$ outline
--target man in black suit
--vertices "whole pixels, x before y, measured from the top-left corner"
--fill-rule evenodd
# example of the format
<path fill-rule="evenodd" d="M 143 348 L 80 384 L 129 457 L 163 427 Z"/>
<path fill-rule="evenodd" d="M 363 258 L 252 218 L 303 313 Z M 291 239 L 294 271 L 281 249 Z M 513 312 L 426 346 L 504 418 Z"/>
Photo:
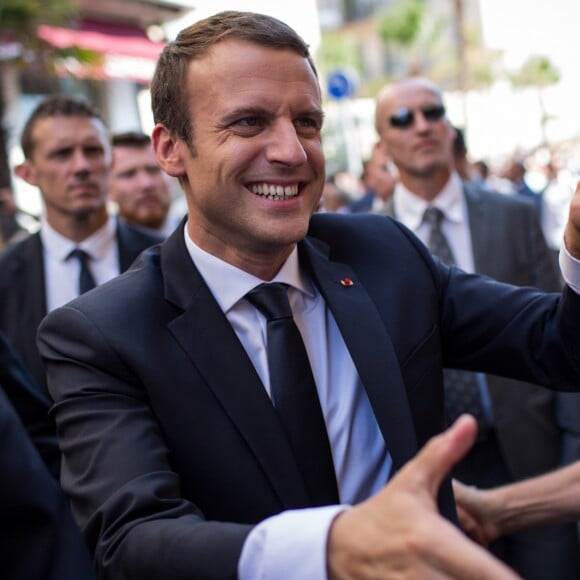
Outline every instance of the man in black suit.
<path fill-rule="evenodd" d="M 45 418 L 49 408 L 49 401 L 38 391 L 5 337 L 0 332 L 0 430 L 2 443 L 0 455 L 0 525 L 2 540 L 0 544 L 0 566 L 3 580 L 89 580 L 96 577 L 85 542 L 71 515 L 69 503 L 58 483 L 58 464 L 60 460 L 56 439 L 51 429 L 47 431 Z"/>
<path fill-rule="evenodd" d="M 38 332 L 63 453 L 62 484 L 72 499 L 73 511 L 87 538 L 102 578 L 377 578 L 397 571 L 420 577 L 443 575 L 465 577 L 476 568 L 481 578 L 514 578 L 505 566 L 465 538 L 454 525 L 455 509 L 447 471 L 466 450 L 475 435 L 473 419 L 464 417 L 416 457 L 419 447 L 444 428 L 442 366 L 449 365 L 511 375 L 563 389 L 575 389 L 580 375 L 579 342 L 580 288 L 551 295 L 505 285 L 448 268 L 433 259 L 420 241 L 403 226 L 385 216 L 314 213 L 324 184 L 321 93 L 307 45 L 286 25 L 268 16 L 227 11 L 191 25 L 163 49 L 152 84 L 154 150 L 163 170 L 179 179 L 188 201 L 188 220 L 160 246 L 147 251 L 128 273 L 48 315 Z M 328 499 L 314 497 L 310 475 L 319 464 L 301 460 L 314 436 L 299 445 L 292 424 L 285 423 L 287 405 L 278 405 L 280 374 L 274 361 L 276 328 L 286 328 L 293 317 L 271 314 L 255 301 L 264 284 L 282 304 L 286 295 L 307 350 L 334 470 L 323 479 Z M 580 257 L 580 208 L 568 228 L 568 248 Z M 296 420 L 296 425 L 317 412 L 314 401 Z M 302 393 L 306 378 L 281 394 Z M 575 266 L 568 275 L 580 287 Z"/>
<path fill-rule="evenodd" d="M 431 226 L 423 216 L 433 207 L 442 213 L 441 227 L 452 250 L 456 265 L 469 272 L 476 272 L 510 284 L 535 287 L 545 292 L 560 291 L 560 277 L 552 254 L 544 238 L 534 205 L 523 199 L 484 190 L 461 179 L 454 164 L 453 149 L 457 136 L 444 113 L 433 117 L 430 113 L 442 111 L 443 97 L 438 87 L 425 78 L 408 78 L 388 84 L 377 99 L 376 122 L 382 144 L 389 153 L 399 172 L 399 179 L 386 213 L 396 217 L 429 245 Z M 580 458 L 569 452 L 580 447 L 580 395 L 576 393 L 557 393 L 536 385 L 494 375 L 470 375 L 474 378 L 485 417 L 478 440 L 471 452 L 456 466 L 452 475 L 468 484 L 483 487 L 492 487 L 534 476 Z M 494 552 L 528 580 L 580 578 L 580 549 L 577 527 L 573 524 L 562 524 L 505 537 L 491 545 Z M 461 411 L 469 412 L 464 402 Z"/>
<path fill-rule="evenodd" d="M 114 220 L 107 212 L 106 199 L 111 162 L 111 149 L 107 127 L 99 114 L 87 101 L 71 97 L 53 96 L 42 101 L 28 119 L 21 136 L 21 144 L 25 159 L 16 169 L 17 175 L 40 190 L 45 209 L 39 232 L 11 247 L 0 256 L 0 325 L 36 382 L 45 389 L 44 372 L 36 346 L 36 333 L 40 322 L 47 312 L 79 295 L 79 261 L 70 257 L 72 249 L 80 249 L 88 253 L 88 268 L 95 283 L 100 284 L 123 272 L 144 249 L 158 242 L 162 238 Z"/>

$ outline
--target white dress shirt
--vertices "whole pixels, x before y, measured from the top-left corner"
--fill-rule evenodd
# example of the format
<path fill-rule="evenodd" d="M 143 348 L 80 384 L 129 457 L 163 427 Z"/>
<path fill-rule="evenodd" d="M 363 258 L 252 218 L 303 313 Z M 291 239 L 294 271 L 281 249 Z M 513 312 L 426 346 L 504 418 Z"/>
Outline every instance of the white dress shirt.
<path fill-rule="evenodd" d="M 432 202 L 427 202 L 404 187 L 401 183 L 397 183 L 393 195 L 393 205 L 395 209 L 396 218 L 410 229 L 427 245 L 430 230 L 430 226 L 422 221 L 425 210 L 431 206 L 438 208 L 443 212 L 444 218 L 441 225 L 442 230 L 447 239 L 453 253 L 457 267 L 467 272 L 474 272 L 474 264 L 472 242 L 469 227 L 468 213 L 461 180 L 458 175 L 454 172 L 442 190 Z"/>
<path fill-rule="evenodd" d="M 254 528 L 245 543 L 239 567 L 240 579 L 272 578 L 278 580 L 293 578 L 324 578 L 326 573 L 326 541 L 329 527 L 336 514 L 348 505 L 362 501 L 380 490 L 389 479 L 392 463 L 369 401 L 336 323 L 318 290 L 299 268 L 296 248 L 271 282 L 284 282 L 290 286 L 288 293 L 295 320 L 303 338 L 315 379 L 330 442 L 342 506 L 336 506 L 288 511 L 267 519 Z M 253 363 L 266 391 L 270 393 L 266 347 L 266 318 L 243 297 L 263 281 L 207 253 L 194 244 L 185 231 L 186 245 L 193 261 L 228 319 Z"/>
<path fill-rule="evenodd" d="M 120 274 L 120 266 L 116 240 L 116 221 L 114 217 L 110 217 L 104 226 L 89 237 L 78 244 L 56 232 L 48 223 L 45 217 L 41 217 L 40 235 L 43 247 L 47 311 L 49 312 L 65 304 L 79 295 L 78 285 L 80 269 L 80 262 L 75 259 L 67 259 L 71 251 L 76 248 L 86 251 L 90 258 L 89 268 L 97 284 L 101 284 Z"/>

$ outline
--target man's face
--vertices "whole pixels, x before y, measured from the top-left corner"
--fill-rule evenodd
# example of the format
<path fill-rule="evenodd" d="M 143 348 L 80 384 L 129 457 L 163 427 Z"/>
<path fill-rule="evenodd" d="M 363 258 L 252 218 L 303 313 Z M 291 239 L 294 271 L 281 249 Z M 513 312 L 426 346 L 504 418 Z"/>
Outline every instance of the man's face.
<path fill-rule="evenodd" d="M 93 118 L 57 116 L 38 119 L 32 135 L 34 146 L 31 158 L 17 168 L 17 174 L 31 184 L 39 188 L 43 198 L 49 222 L 72 216 L 82 218 L 97 211 L 105 210 L 106 196 L 111 160 L 110 147 L 106 129 L 101 121 Z"/>
<path fill-rule="evenodd" d="M 155 229 L 162 228 L 170 208 L 172 198 L 166 176 L 157 163 L 152 148 L 148 143 L 142 146 L 116 145 L 113 149 L 113 166 L 109 189 L 109 199 L 117 203 L 120 217 L 129 223 Z"/>
<path fill-rule="evenodd" d="M 391 86 L 386 96 L 377 103 L 377 125 L 381 140 L 399 171 L 400 178 L 404 182 L 410 178 L 429 178 L 443 174 L 448 176 L 452 162 L 452 145 L 454 130 L 444 116 L 438 119 L 430 119 L 422 113 L 442 104 L 440 93 L 428 84 L 416 79 L 410 79 Z M 390 117 L 405 109 L 413 113 L 413 122 L 407 127 L 396 127 L 391 124 Z"/>
<path fill-rule="evenodd" d="M 207 55 L 190 63 L 188 79 L 190 117 L 193 124 L 195 153 L 190 152 L 179 139 L 171 149 L 179 158 L 163 165 L 170 174 L 180 176 L 188 201 L 190 236 L 201 248 L 247 271 L 255 271 L 254 264 L 275 263 L 279 266 L 294 246 L 306 233 L 310 216 L 318 204 L 324 183 L 325 167 L 321 141 L 322 112 L 320 90 L 314 74 L 306 59 L 289 50 L 277 50 L 234 39 L 229 39 L 216 44 Z M 158 127 L 153 135 L 158 160 L 167 157 L 161 135 L 166 132 Z"/>

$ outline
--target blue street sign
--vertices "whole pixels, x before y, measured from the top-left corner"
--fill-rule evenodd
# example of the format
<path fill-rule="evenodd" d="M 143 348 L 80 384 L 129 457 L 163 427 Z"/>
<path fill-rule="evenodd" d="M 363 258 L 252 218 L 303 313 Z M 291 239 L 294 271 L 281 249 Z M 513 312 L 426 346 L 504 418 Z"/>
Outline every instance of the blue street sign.
<path fill-rule="evenodd" d="M 352 71 L 344 70 L 337 70 L 328 75 L 327 82 L 327 89 L 330 96 L 336 99 L 343 99 L 351 96 L 355 93 L 357 86 L 356 76 Z"/>

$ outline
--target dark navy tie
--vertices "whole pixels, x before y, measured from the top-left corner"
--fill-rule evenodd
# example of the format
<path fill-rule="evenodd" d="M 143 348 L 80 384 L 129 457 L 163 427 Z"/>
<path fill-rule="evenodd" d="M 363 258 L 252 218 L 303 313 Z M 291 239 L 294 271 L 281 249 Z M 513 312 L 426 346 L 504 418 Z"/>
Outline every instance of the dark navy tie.
<path fill-rule="evenodd" d="M 485 413 L 477 380 L 476 375 L 469 371 L 453 369 L 445 369 L 444 374 L 446 415 L 448 423 L 452 423 L 461 413 L 470 413 L 476 418 L 481 429 L 486 423 Z M 423 219 L 431 228 L 428 243 L 429 251 L 447 265 L 455 265 L 455 259 L 447 239 L 441 228 L 441 224 L 444 217 L 443 211 L 435 207 L 427 207 Z"/>
<path fill-rule="evenodd" d="M 67 259 L 75 258 L 80 263 L 79 286 L 78 284 L 79 294 L 83 294 L 96 286 L 95 280 L 89 268 L 88 264 L 91 258 L 87 252 L 79 248 L 74 248 L 69 254 Z"/>
<path fill-rule="evenodd" d="M 328 436 L 311 368 L 301 335 L 294 321 L 287 294 L 288 285 L 280 283 L 260 284 L 245 296 L 267 318 L 267 350 L 271 392 L 272 400 L 286 432 L 305 481 L 313 506 L 333 504 L 338 502 L 337 484 Z"/>

